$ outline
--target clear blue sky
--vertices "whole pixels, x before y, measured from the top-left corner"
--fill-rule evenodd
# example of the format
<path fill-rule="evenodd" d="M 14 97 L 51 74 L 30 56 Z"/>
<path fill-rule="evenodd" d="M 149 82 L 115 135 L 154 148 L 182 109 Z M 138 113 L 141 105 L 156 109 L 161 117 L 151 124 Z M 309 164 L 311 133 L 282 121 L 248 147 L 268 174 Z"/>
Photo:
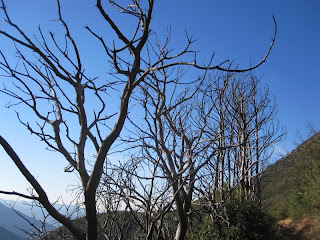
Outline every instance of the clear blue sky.
<path fill-rule="evenodd" d="M 295 146 L 297 129 L 306 137 L 308 133 L 306 126 L 307 122 L 311 122 L 316 128 L 320 128 L 320 6 L 320 1 L 316 0 L 299 1 L 295 0 L 281 0 L 259 1 L 255 0 L 197 1 L 186 0 L 182 1 L 158 0 L 155 5 L 152 27 L 160 37 L 166 35 L 166 28 L 171 26 L 172 36 L 171 48 L 176 49 L 181 49 L 185 42 L 185 30 L 197 40 L 193 48 L 200 51 L 199 58 L 206 62 L 214 50 L 216 54 L 215 63 L 230 58 L 242 69 L 258 62 L 265 54 L 270 44 L 274 29 L 272 14 L 276 18 L 278 26 L 278 33 L 275 44 L 270 56 L 264 64 L 254 72 L 259 76 L 263 76 L 262 82 L 269 85 L 271 92 L 277 99 L 279 124 L 288 129 L 288 137 L 286 141 L 276 146 L 279 151 L 291 151 Z M 10 100 L 5 96 L 0 94 L 0 132 L 15 148 L 35 176 L 42 182 L 54 201 L 59 195 L 65 195 L 65 189 L 76 177 L 63 173 L 63 169 L 66 165 L 61 156 L 48 154 L 43 145 L 16 121 L 14 109 L 4 109 L 5 104 Z M 56 30 L 57 22 L 49 21 L 57 18 L 54 0 L 41 1 L 37 0 L 7 0 L 8 10 L 13 20 L 21 25 L 29 33 L 36 33 L 36 27 L 40 25 L 46 29 Z M 88 35 L 83 27 L 87 24 L 98 29 L 103 27 L 108 32 L 106 26 L 99 18 L 93 0 L 61 0 L 64 15 L 74 30 L 74 35 L 83 36 L 82 46 L 86 46 Z M 0 168 L 0 190 L 15 190 L 24 192 L 27 185 L 4 152 L 0 149 L 0 159 L 2 168 Z M 99 74 L 105 72 L 103 63 L 96 61 L 94 48 L 83 47 L 84 51 L 91 56 L 86 63 L 87 71 Z M 0 50 L 6 50 L 11 49 L 7 41 L 0 37 Z M 131 22 L 119 21 L 120 26 L 126 31 Z M 3 28 L 3 22 L 0 22 L 0 28 Z M 50 169 L 49 174 L 46 169 Z"/>

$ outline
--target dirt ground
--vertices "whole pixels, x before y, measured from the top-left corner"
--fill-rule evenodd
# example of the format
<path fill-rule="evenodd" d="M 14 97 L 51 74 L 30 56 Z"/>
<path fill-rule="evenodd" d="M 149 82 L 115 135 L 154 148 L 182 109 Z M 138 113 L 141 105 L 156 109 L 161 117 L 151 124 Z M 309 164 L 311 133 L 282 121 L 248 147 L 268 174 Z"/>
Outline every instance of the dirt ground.
<path fill-rule="evenodd" d="M 294 221 L 291 219 L 287 219 L 279 221 L 278 224 L 280 232 L 284 240 L 320 240 L 320 221 L 312 218 L 307 217 L 299 221 Z"/>

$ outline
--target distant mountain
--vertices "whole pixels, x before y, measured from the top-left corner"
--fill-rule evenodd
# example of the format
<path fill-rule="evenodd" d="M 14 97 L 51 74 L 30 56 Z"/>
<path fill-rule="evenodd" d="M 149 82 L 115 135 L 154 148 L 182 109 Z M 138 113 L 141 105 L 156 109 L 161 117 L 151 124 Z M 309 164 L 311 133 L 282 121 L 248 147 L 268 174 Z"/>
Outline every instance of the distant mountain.
<path fill-rule="evenodd" d="M 13 233 L 2 227 L 0 227 L 0 235 L 1 239 L 6 240 L 27 240 L 27 238 L 23 238 Z"/>
<path fill-rule="evenodd" d="M 44 219 L 44 214 L 47 215 L 47 214 L 46 210 L 39 207 L 34 206 L 31 201 L 22 201 L 6 200 L 0 199 L 0 203 L 2 203 L 7 206 L 16 210 L 28 216 L 33 216 L 37 219 L 43 221 Z M 75 219 L 81 217 L 85 215 L 84 213 L 85 213 L 84 209 L 78 207 L 74 205 L 54 204 L 55 208 L 62 214 L 71 218 L 71 219 Z M 47 216 L 46 221 L 48 223 L 52 225 L 56 225 L 56 221 L 50 216 Z"/>
<path fill-rule="evenodd" d="M 18 211 L 16 213 L 14 210 L 7 206 L 2 203 L 0 203 L 0 227 L 5 229 L 21 237 L 21 239 L 26 239 L 27 235 L 28 236 L 25 232 L 20 229 L 22 229 L 28 232 L 34 230 L 34 228 L 27 222 L 33 223 L 37 228 L 41 228 L 42 224 L 41 221 L 33 219 L 33 218 L 22 213 Z M 56 228 L 50 224 L 46 224 L 46 230 L 52 230 Z M 2 236 L 2 231 L 0 237 L 0 239 L 6 240 L 10 239 Z M 5 231 L 3 234 L 7 234 Z"/>

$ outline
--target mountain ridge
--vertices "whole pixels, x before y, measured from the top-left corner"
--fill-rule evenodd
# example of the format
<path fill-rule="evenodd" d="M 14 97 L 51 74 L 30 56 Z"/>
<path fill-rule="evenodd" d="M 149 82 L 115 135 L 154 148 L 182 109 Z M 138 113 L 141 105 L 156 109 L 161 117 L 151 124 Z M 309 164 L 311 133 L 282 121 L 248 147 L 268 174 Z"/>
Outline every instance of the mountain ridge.
<path fill-rule="evenodd" d="M 4 228 L 0 226 L 0 233 L 1 239 L 10 240 L 27 240 L 27 238 L 23 238 L 13 233 L 5 228 Z"/>
<path fill-rule="evenodd" d="M 13 210 L 13 209 L 0 202 L 0 227 L 1 227 L 14 234 L 17 235 L 23 239 L 27 239 L 28 236 L 29 235 L 22 230 L 29 231 L 34 230 L 34 229 L 29 223 L 33 223 L 36 227 L 40 228 L 42 225 L 41 221 L 27 215 L 17 210 Z M 46 229 L 48 230 L 52 230 L 57 228 L 49 224 L 46 224 Z M 0 238 L 3 239 L 5 238 Z"/>

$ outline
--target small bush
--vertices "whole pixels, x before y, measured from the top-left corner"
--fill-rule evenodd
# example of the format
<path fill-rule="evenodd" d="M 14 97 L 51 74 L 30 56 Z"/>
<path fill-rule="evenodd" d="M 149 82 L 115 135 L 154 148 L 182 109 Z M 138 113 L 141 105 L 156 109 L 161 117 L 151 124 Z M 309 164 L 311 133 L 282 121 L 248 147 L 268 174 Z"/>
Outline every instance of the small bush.
<path fill-rule="evenodd" d="M 275 221 L 268 213 L 263 210 L 257 202 L 251 201 L 232 200 L 225 203 L 226 213 L 228 217 L 229 224 L 224 221 L 217 221 L 213 223 L 211 221 L 208 217 L 201 223 L 198 224 L 189 236 L 188 239 L 193 240 L 221 240 L 219 239 L 228 240 L 260 240 L 279 239 Z"/>

